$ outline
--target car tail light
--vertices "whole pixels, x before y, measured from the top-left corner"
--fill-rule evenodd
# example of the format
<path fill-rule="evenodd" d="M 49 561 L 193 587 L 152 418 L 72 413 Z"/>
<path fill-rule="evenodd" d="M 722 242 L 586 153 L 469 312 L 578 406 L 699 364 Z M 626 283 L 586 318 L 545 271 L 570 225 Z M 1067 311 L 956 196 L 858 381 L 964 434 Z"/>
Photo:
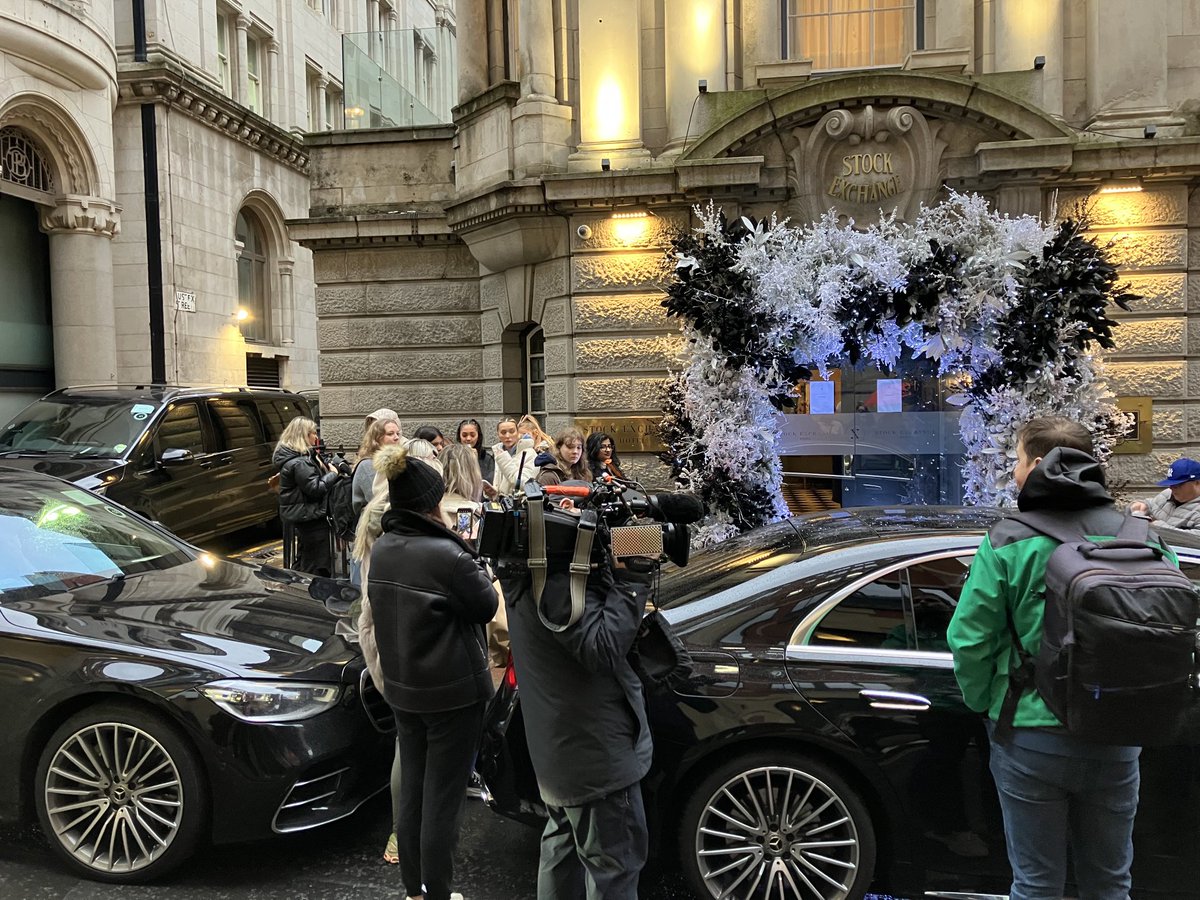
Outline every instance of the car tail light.
<path fill-rule="evenodd" d="M 517 678 L 514 666 L 510 658 L 510 660 L 504 674 L 504 682 L 506 687 L 510 690 L 515 690 L 517 686 Z"/>

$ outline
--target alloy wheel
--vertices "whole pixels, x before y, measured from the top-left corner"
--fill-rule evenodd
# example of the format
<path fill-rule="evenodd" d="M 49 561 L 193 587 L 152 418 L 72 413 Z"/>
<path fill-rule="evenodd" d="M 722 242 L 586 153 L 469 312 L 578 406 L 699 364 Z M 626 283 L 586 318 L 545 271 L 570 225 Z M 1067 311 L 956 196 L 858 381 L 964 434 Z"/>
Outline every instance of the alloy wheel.
<path fill-rule="evenodd" d="M 45 777 L 45 811 L 55 838 L 74 858 L 91 870 L 109 873 L 132 873 L 144 868 L 162 856 L 177 835 L 184 815 L 184 792 L 179 770 L 164 746 L 150 733 L 126 723 L 104 722 L 87 726 L 70 735 L 55 752 Z"/>
<path fill-rule="evenodd" d="M 745 770 L 723 783 L 711 796 L 701 812 L 695 838 L 695 851 L 701 877 L 712 898 L 775 900 L 841 900 L 849 895 L 860 863 L 860 839 L 854 819 L 842 798 L 824 782 L 803 770 L 781 766 L 767 766 Z"/>

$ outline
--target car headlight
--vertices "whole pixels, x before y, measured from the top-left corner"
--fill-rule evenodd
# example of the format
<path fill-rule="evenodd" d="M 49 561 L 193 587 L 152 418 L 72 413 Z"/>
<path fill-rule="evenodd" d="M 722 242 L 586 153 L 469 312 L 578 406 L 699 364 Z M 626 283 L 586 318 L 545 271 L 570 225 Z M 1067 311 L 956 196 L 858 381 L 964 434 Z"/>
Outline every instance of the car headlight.
<path fill-rule="evenodd" d="M 340 685 L 286 682 L 264 682 L 244 680 L 225 680 L 210 683 L 200 688 L 202 694 L 228 713 L 244 721 L 260 723 L 296 721 L 312 717 L 330 708 L 338 702 L 342 689 Z"/>

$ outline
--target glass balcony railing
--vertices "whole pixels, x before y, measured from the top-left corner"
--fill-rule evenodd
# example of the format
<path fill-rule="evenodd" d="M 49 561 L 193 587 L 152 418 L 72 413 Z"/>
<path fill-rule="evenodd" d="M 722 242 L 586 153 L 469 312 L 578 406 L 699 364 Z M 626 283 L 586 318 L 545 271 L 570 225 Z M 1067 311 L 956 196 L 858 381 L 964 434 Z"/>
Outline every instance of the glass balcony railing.
<path fill-rule="evenodd" d="M 400 127 L 451 123 L 451 109 L 457 97 L 455 37 L 448 27 L 343 34 L 344 109 L 342 122 L 333 126 L 350 129 Z"/>

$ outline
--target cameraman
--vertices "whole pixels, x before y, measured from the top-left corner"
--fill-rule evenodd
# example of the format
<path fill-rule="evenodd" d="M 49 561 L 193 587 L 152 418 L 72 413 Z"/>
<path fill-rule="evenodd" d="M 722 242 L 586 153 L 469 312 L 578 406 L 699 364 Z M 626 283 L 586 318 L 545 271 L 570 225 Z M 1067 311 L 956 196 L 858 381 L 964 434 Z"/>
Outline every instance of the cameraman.
<path fill-rule="evenodd" d="M 627 658 L 643 617 L 648 579 L 614 568 L 607 559 L 588 576 L 583 614 L 574 625 L 555 633 L 540 622 L 529 575 L 501 575 L 529 750 L 550 819 L 542 835 L 537 900 L 634 900 L 647 852 L 648 836 L 640 782 L 651 766 L 652 746 L 640 681 Z M 541 604 L 543 615 L 554 624 L 569 621 L 571 605 L 568 560 L 551 559 Z"/>

